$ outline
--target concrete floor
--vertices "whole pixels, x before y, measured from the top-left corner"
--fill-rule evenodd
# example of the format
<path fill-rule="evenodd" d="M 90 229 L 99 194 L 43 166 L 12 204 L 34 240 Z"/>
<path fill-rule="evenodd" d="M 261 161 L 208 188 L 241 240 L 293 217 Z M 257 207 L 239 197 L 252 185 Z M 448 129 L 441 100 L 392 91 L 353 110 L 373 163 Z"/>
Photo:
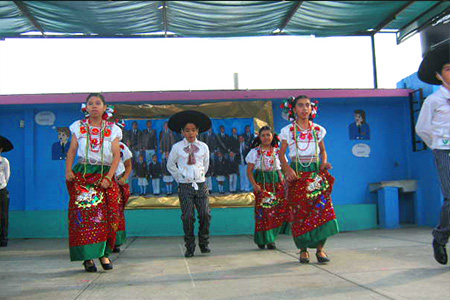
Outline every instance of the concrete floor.
<path fill-rule="evenodd" d="M 450 265 L 443 266 L 434 261 L 432 254 L 430 228 L 408 228 L 395 230 L 373 230 L 342 233 L 328 240 L 326 249 L 333 262 L 326 265 L 317 264 L 314 256 L 310 265 L 299 265 L 297 251 L 290 237 L 282 235 L 277 242 L 278 250 L 260 250 L 255 247 L 251 236 L 215 236 L 211 238 L 211 255 L 201 255 L 198 250 L 195 257 L 186 260 L 183 255 L 184 251 L 182 237 L 143 238 L 129 238 L 121 253 L 112 255 L 114 270 L 105 272 L 97 261 L 98 273 L 85 273 L 80 262 L 69 262 L 67 239 L 21 239 L 11 240 L 7 248 L 0 248 L 0 299 L 197 299 L 355 299 L 450 299 Z"/>

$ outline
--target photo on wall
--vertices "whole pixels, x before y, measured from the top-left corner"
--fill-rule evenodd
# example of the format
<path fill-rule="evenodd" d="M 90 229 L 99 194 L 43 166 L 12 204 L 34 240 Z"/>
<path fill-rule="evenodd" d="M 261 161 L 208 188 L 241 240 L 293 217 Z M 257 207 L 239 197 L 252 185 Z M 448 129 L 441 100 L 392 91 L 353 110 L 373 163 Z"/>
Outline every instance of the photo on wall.
<path fill-rule="evenodd" d="M 52 160 L 65 160 L 70 146 L 70 131 L 68 127 L 58 127 L 57 130 L 57 135 L 58 141 L 53 143 L 52 146 Z"/>
<path fill-rule="evenodd" d="M 370 140 L 370 127 L 366 119 L 366 113 L 363 109 L 358 109 L 354 111 L 354 122 L 352 122 L 349 126 L 349 136 L 350 140 Z"/>

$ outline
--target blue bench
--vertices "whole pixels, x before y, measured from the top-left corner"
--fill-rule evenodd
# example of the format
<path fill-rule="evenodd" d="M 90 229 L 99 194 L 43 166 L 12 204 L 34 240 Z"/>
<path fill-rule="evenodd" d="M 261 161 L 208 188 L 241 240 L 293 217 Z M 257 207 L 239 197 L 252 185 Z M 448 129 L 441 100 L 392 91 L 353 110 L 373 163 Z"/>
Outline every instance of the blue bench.
<path fill-rule="evenodd" d="M 391 229 L 400 227 L 400 210 L 399 197 L 400 193 L 415 193 L 417 190 L 417 180 L 398 180 L 394 181 L 383 181 L 369 184 L 369 192 L 377 192 L 377 200 L 379 223 L 381 227 Z M 418 217 L 416 196 L 414 194 L 414 212 L 415 224 L 417 224 L 417 217 Z"/>

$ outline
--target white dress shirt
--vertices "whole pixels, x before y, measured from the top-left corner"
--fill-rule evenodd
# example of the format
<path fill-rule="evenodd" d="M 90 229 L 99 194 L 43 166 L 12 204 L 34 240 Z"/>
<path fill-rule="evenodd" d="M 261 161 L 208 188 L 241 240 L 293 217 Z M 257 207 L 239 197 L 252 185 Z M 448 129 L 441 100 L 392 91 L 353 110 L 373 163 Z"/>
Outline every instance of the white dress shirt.
<path fill-rule="evenodd" d="M 167 169 L 178 183 L 192 183 L 193 189 L 198 189 L 197 183 L 202 183 L 206 181 L 205 175 L 209 167 L 209 159 L 210 153 L 207 144 L 196 139 L 192 144 L 198 147 L 198 151 L 194 155 L 196 164 L 188 165 L 189 152 L 188 154 L 184 149 L 192 145 L 185 138 L 183 140 L 174 144 L 168 158 L 167 165 Z"/>
<path fill-rule="evenodd" d="M 442 86 L 437 91 L 427 97 L 424 102 L 421 109 L 415 129 L 417 133 L 430 149 L 437 149 L 446 150 L 450 149 L 450 91 Z"/>
<path fill-rule="evenodd" d="M 2 157 L 0 157 L 0 189 L 2 189 L 6 188 L 7 185 L 10 177 L 10 166 L 9 162 L 6 158 Z"/>

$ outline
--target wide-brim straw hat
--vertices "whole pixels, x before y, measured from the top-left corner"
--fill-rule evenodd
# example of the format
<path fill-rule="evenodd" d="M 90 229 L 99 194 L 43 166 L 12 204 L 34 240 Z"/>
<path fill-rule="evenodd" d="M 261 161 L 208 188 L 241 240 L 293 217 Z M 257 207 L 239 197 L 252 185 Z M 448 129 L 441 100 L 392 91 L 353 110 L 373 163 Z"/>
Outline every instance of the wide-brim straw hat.
<path fill-rule="evenodd" d="M 2 152 L 6 152 L 10 151 L 14 148 L 12 143 L 11 142 L 11 141 L 6 138 L 2 136 L 0 136 L 0 148 L 2 148 Z"/>
<path fill-rule="evenodd" d="M 198 129 L 200 133 L 204 132 L 210 129 L 212 125 L 211 120 L 208 116 L 198 111 L 188 110 L 186 111 L 182 111 L 175 114 L 171 117 L 168 122 L 168 126 L 172 131 L 179 132 L 187 125 L 185 124 L 191 123 L 195 124 Z"/>
<path fill-rule="evenodd" d="M 436 73 L 440 74 L 444 65 L 450 62 L 450 41 L 446 41 L 430 50 L 425 54 L 418 71 L 418 76 L 421 81 L 431 84 L 436 85 L 440 85 L 443 83 L 436 77 Z"/>

